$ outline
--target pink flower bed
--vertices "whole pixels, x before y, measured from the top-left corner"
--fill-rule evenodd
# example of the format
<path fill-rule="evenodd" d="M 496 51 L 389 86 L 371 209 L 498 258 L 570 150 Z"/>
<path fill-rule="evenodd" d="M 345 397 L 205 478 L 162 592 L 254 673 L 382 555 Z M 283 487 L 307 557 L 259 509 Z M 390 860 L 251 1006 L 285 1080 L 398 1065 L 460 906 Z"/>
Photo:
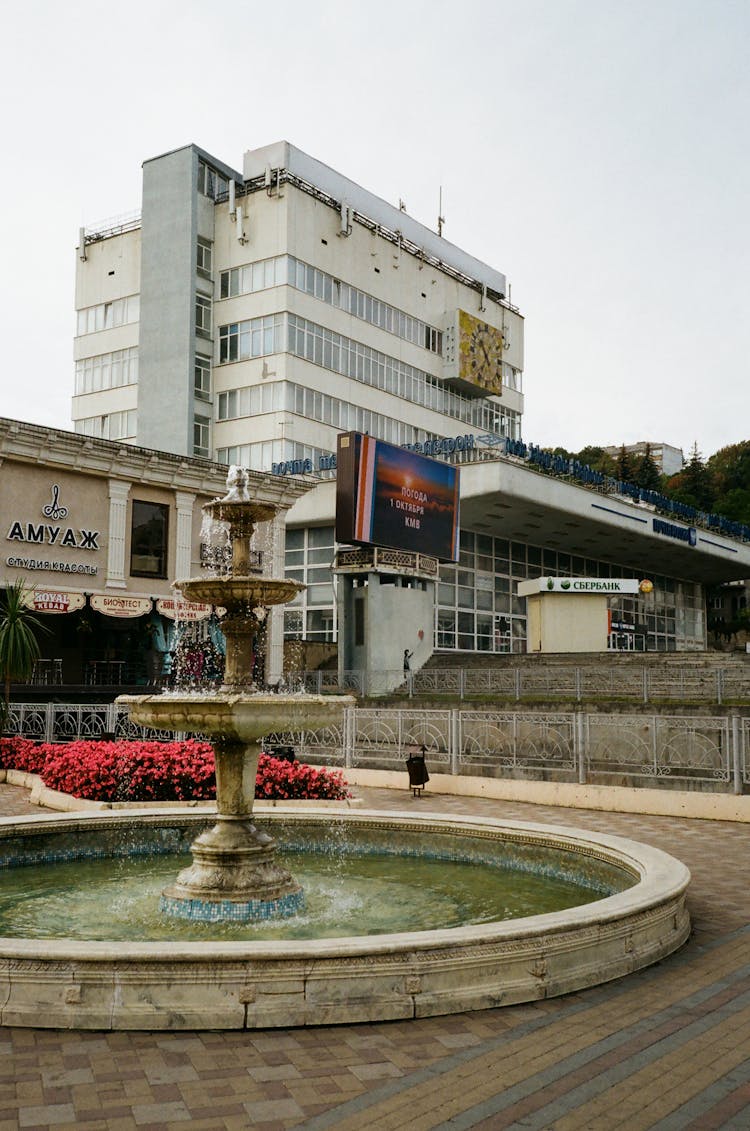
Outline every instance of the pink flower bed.
<path fill-rule="evenodd" d="M 342 773 L 338 771 L 323 769 L 316 769 L 304 763 L 296 762 L 290 763 L 261 752 L 259 760 L 255 796 L 260 799 L 308 799 L 341 800 L 352 797 Z"/>
<path fill-rule="evenodd" d="M 43 744 L 20 738 L 0 738 L 0 768 L 15 769 L 40 775 L 47 787 L 81 798 L 104 801 L 142 801 L 209 800 L 215 798 L 215 771 L 213 750 L 207 742 L 90 741 L 82 740 L 64 744 Z M 317 770 L 303 763 L 290 763 L 261 753 L 259 762 L 255 797 L 263 799 L 345 799 L 351 796 L 342 774 L 337 771 Z"/>
<path fill-rule="evenodd" d="M 33 740 L 16 737 L 10 738 L 0 738 L 0 769 L 14 769 L 22 772 L 41 774 L 46 756 L 46 748 Z"/>

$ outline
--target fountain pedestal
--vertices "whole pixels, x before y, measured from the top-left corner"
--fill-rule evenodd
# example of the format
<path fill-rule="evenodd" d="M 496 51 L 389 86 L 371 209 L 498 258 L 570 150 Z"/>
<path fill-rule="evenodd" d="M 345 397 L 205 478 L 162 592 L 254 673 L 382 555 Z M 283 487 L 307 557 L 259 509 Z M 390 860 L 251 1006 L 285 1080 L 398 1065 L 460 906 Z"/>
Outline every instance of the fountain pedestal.
<path fill-rule="evenodd" d="M 216 766 L 218 811 L 216 824 L 201 834 L 191 845 L 193 863 L 177 875 L 175 883 L 163 891 L 160 906 L 166 913 L 182 918 L 206 921 L 255 919 L 286 916 L 296 913 L 304 903 L 302 889 L 289 872 L 275 861 L 275 841 L 252 824 L 252 807 L 260 746 L 255 743 L 216 739 L 214 743 Z"/>

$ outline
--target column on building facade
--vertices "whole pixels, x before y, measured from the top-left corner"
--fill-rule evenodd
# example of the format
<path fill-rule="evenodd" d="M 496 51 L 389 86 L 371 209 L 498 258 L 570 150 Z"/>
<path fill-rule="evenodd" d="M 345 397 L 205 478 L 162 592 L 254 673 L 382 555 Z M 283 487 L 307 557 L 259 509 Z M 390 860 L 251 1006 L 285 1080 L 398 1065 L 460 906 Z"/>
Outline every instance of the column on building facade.
<path fill-rule="evenodd" d="M 175 579 L 187 579 L 191 577 L 192 555 L 192 534 L 193 510 L 196 494 L 175 491 L 176 520 Z"/>
<path fill-rule="evenodd" d="M 272 607 L 269 612 L 266 633 L 266 655 L 265 678 L 267 683 L 274 683 L 283 676 L 284 616 L 284 605 Z M 283 578 L 285 574 L 285 545 L 286 517 L 284 512 L 280 512 L 272 521 L 270 542 L 271 546 L 270 553 L 271 558 L 270 569 L 263 569 L 265 574 L 274 578 Z"/>
<path fill-rule="evenodd" d="M 109 479 L 109 504 L 108 545 L 106 588 L 127 588 L 125 568 L 126 563 L 125 558 L 127 523 L 127 507 L 131 483 Z"/>

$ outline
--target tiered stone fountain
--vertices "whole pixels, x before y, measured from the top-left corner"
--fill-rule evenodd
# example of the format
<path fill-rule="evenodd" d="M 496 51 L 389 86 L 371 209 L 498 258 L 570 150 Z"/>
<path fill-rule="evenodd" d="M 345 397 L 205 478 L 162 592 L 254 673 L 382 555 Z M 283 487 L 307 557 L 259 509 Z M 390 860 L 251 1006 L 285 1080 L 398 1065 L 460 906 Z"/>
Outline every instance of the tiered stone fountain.
<path fill-rule="evenodd" d="M 246 473 L 233 467 L 227 479 L 228 494 L 203 507 L 210 519 L 226 524 L 231 548 L 231 573 L 227 576 L 204 576 L 173 583 L 186 599 L 226 608 L 221 624 L 226 640 L 225 682 L 218 692 L 120 697 L 118 702 L 127 706 L 134 722 L 159 729 L 203 733 L 211 736 L 216 762 L 217 823 L 195 839 L 191 847 L 193 861 L 162 894 L 161 907 L 166 913 L 183 918 L 210 921 L 260 919 L 294 914 L 303 904 L 303 894 L 297 881 L 275 859 L 275 841 L 253 825 L 252 816 L 260 739 L 271 731 L 316 729 L 339 720 L 345 707 L 354 704 L 350 696 L 264 693 L 255 686 L 252 675 L 254 640 L 260 635 L 267 607 L 289 602 L 304 585 L 296 581 L 264 577 L 251 569 L 250 543 L 257 524 L 275 518 L 277 507 L 253 502 L 248 493 Z"/>
<path fill-rule="evenodd" d="M 243 474 L 232 472 L 227 496 L 208 505 L 209 515 L 228 523 L 232 550 L 232 576 L 176 582 L 186 598 L 225 608 L 226 681 L 219 693 L 123 697 L 135 721 L 157 728 L 202 732 L 212 736 L 216 753 L 218 817 L 192 844 L 193 862 L 162 895 L 162 908 L 176 919 L 165 922 L 174 940 L 153 938 L 143 915 L 127 922 L 125 938 L 116 942 L 50 933 L 43 912 L 41 932 L 14 930 L 0 940 L 0 1024 L 95 1029 L 180 1030 L 276 1027 L 402 1019 L 488 1008 L 580 990 L 662 960 L 683 943 L 691 931 L 685 896 L 689 876 L 686 867 L 658 850 L 618 838 L 555 827 L 479 817 L 448 818 L 434 814 L 273 810 L 266 818 L 315 851 L 330 852 L 333 838 L 337 850 L 372 857 L 406 854 L 491 866 L 481 882 L 494 887 L 493 868 L 576 877 L 605 896 L 583 904 L 524 917 L 428 929 L 406 925 L 391 932 L 294 938 L 294 922 L 283 937 L 264 940 L 259 923 L 225 922 L 292 915 L 302 901 L 299 885 L 275 860 L 273 840 L 255 829 L 252 819 L 259 738 L 272 730 L 318 728 L 336 720 L 351 700 L 344 696 L 288 696 L 262 693 L 252 683 L 252 646 L 261 621 L 257 610 L 290 600 L 299 587 L 294 581 L 267 579 L 251 572 L 249 546 L 255 524 L 273 517 L 274 508 L 252 503 Z M 69 931 L 77 927 L 69 874 L 54 884 L 56 862 L 178 851 L 206 823 L 206 812 L 168 808 L 155 811 L 79 812 L 0 820 L 0 861 L 15 877 L 21 920 L 29 902 L 23 873 L 44 861 L 44 897 L 60 892 Z M 112 914 L 112 887 L 104 884 L 100 915 Z M 216 935 L 203 923 L 186 920 L 217 921 Z"/>

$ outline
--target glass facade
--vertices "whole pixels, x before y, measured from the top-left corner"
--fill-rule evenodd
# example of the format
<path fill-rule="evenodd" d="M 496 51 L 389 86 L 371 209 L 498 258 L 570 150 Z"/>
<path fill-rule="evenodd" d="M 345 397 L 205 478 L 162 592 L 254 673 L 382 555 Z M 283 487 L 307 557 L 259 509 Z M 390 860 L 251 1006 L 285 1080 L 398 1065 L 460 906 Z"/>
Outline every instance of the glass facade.
<path fill-rule="evenodd" d="M 219 359 L 221 364 L 279 353 L 284 349 L 284 323 L 288 322 L 287 345 L 290 353 L 321 367 L 403 398 L 486 433 L 516 439 L 520 436 L 521 415 L 487 398 L 468 398 L 444 388 L 438 379 L 422 371 L 318 325 L 291 315 L 278 314 L 222 326 L 219 330 Z M 408 443 L 432 437 L 432 433 L 415 434 L 418 430 L 383 415 L 290 383 L 288 394 L 277 388 L 282 383 L 272 383 L 277 386 L 274 396 L 278 403 L 273 406 L 330 424 L 342 430 L 357 428 L 394 443 Z M 219 394 L 217 408 L 217 421 L 230 420 L 268 410 L 254 406 L 266 394 L 259 391 L 269 385 L 240 387 Z M 252 461 L 248 466 L 260 468 L 269 466 Z"/>
<path fill-rule="evenodd" d="M 459 563 L 441 565 L 436 606 L 436 648 L 463 651 L 526 652 L 526 600 L 517 596 L 518 582 L 541 576 L 606 577 L 633 577 L 633 571 L 586 557 L 462 530 Z M 651 575 L 654 586 L 653 594 L 610 598 L 612 619 L 635 626 L 634 634 L 649 652 L 703 647 L 704 620 L 702 590 L 699 584 L 681 582 L 665 576 Z"/>
<path fill-rule="evenodd" d="M 335 552 L 334 529 L 331 525 L 304 529 L 291 529 L 286 531 L 285 564 L 285 576 L 303 582 L 308 588 L 300 592 L 284 610 L 284 634 L 286 638 L 307 640 L 319 642 L 331 642 L 336 639 L 335 620 L 335 605 L 332 566 Z"/>
<path fill-rule="evenodd" d="M 322 271 L 291 256 L 282 255 L 223 271 L 220 276 L 220 295 L 222 299 L 255 292 L 281 285 L 289 285 L 326 303 L 412 343 L 439 355 L 442 351 L 442 332 L 421 320 Z"/>
<path fill-rule="evenodd" d="M 79 419 L 75 421 L 74 428 L 76 433 L 102 439 L 135 441 L 136 434 L 137 414 L 135 410 L 129 410 Z"/>
<path fill-rule="evenodd" d="M 109 352 L 78 360 L 75 365 L 75 382 L 74 391 L 75 395 L 115 388 L 138 383 L 138 347 L 134 346 L 126 349 Z"/>
<path fill-rule="evenodd" d="M 524 653 L 527 645 L 526 600 L 517 596 L 518 582 L 540 576 L 633 577 L 633 571 L 577 555 L 464 530 L 461 534 L 459 563 L 441 564 L 436 598 L 434 647 L 439 651 Z M 652 574 L 653 594 L 609 598 L 613 620 L 633 624 L 647 651 L 669 651 L 702 648 L 705 626 L 701 585 Z M 286 575 L 310 586 L 285 612 L 285 637 L 319 640 L 336 640 L 336 616 L 331 565 L 334 554 L 333 527 L 288 530 L 286 537 Z"/>
<path fill-rule="evenodd" d="M 113 328 L 126 324 L 138 322 L 140 315 L 140 295 L 132 295 L 77 310 L 77 332 L 78 336 Z"/>

